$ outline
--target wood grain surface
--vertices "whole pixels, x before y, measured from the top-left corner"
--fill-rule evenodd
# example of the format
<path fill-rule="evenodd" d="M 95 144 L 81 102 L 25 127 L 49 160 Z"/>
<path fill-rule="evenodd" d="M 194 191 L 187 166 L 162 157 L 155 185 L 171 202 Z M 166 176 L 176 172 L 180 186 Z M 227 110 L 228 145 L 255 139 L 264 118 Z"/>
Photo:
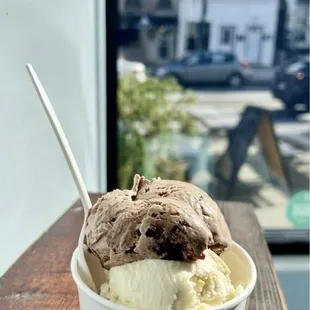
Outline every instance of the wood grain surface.
<path fill-rule="evenodd" d="M 25 310 L 34 309 L 38 310 L 49 309 L 79 309 L 76 287 L 71 277 L 70 270 L 70 261 L 72 253 L 76 246 L 79 232 L 82 224 L 83 212 L 82 205 L 78 202 L 65 214 L 25 252 L 0 280 L 0 310 Z M 267 247 L 262 230 L 250 205 L 235 203 L 218 203 L 230 228 L 234 240 L 246 249 L 255 261 L 258 274 L 258 280 L 255 288 L 248 301 L 247 310 L 280 310 L 287 309 L 275 272 L 271 256 Z M 91 198 L 93 202 L 97 200 L 99 194 L 92 194 Z"/>

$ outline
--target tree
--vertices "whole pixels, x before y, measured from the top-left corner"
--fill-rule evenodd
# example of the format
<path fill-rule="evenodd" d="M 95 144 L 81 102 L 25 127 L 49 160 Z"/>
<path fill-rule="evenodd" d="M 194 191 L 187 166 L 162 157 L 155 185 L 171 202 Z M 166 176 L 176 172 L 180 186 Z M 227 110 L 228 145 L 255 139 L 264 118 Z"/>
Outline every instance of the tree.
<path fill-rule="evenodd" d="M 178 132 L 189 134 L 196 133 L 194 120 L 189 117 L 186 111 L 185 107 L 193 102 L 193 96 L 188 92 L 184 91 L 180 85 L 173 79 L 160 80 L 155 78 L 149 78 L 146 82 L 140 83 L 131 75 L 120 77 L 118 90 L 119 132 L 118 184 L 120 188 L 130 188 L 134 173 L 144 174 L 148 173 L 145 168 L 148 160 L 146 153 L 146 148 L 148 142 L 159 137 L 164 134 L 170 134 Z M 181 178 L 184 168 L 184 162 L 172 157 L 159 155 L 152 159 L 156 168 L 156 175 L 165 178 Z M 169 169 L 162 168 L 169 165 Z M 147 176 L 152 177 L 155 175 Z"/>

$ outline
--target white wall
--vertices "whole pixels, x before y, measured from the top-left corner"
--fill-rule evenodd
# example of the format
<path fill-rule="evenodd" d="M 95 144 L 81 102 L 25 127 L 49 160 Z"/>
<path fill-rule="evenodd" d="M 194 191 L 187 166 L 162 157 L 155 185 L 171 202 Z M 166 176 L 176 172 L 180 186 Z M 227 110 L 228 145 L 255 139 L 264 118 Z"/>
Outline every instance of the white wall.
<path fill-rule="evenodd" d="M 178 17 L 178 22 L 177 45 L 177 51 L 176 53 L 178 58 L 182 57 L 185 55 L 188 30 L 187 25 L 188 22 L 197 22 L 200 20 L 201 16 L 202 4 L 202 0 L 179 0 Z"/>
<path fill-rule="evenodd" d="M 48 94 L 62 124 L 90 191 L 99 191 L 98 173 L 99 161 L 105 162 L 105 154 L 98 156 L 98 150 L 103 146 L 98 144 L 97 117 L 98 102 L 96 94 L 95 33 L 94 11 L 95 12 L 93 1 L 71 0 L 0 0 L 0 36 L 1 40 L 0 59 L 0 139 L 1 146 L 0 159 L 0 243 L 2 247 L 0 258 L 0 275 L 13 263 L 22 252 L 68 208 L 78 195 L 63 156 L 25 69 L 24 63 L 32 63 Z M 106 186 L 102 184 L 101 190 L 105 190 Z M 104 113 L 101 119 L 106 119 Z M 105 146 L 105 140 L 101 141 Z"/>
<path fill-rule="evenodd" d="M 220 34 L 218 33 L 223 25 L 234 25 L 238 34 L 246 35 L 247 27 L 253 23 L 260 25 L 264 28 L 264 33 L 273 37 L 271 39 L 262 43 L 261 58 L 262 64 L 267 65 L 271 65 L 274 58 L 276 33 L 277 27 L 278 0 L 266 0 L 256 1 L 234 0 L 229 2 L 227 6 L 227 1 L 221 0 L 216 1 L 212 0 L 209 7 L 210 7 L 208 19 L 211 23 L 212 27 L 215 31 L 211 34 L 210 49 L 216 49 L 220 48 L 219 37 L 220 39 Z M 236 43 L 235 51 L 240 58 L 246 58 L 244 51 L 244 47 L 245 41 L 237 42 Z"/>
<path fill-rule="evenodd" d="M 222 26 L 235 26 L 237 34 L 245 35 L 248 26 L 254 23 L 261 25 L 264 29 L 264 33 L 271 36 L 270 40 L 264 42 L 263 45 L 261 60 L 263 65 L 271 65 L 274 59 L 276 34 L 277 28 L 277 17 L 279 5 L 279 0 L 263 0 L 259 1 L 253 0 L 208 0 L 206 21 L 210 22 L 211 26 L 210 35 L 210 50 L 215 50 L 222 49 L 220 42 L 220 31 Z M 185 42 L 180 38 L 186 34 L 186 22 L 199 22 L 201 18 L 201 5 L 199 0 L 181 0 L 183 8 L 179 10 L 180 29 L 179 40 L 182 42 L 178 44 L 178 55 L 181 56 L 185 51 Z M 244 46 L 245 42 L 241 41 L 236 43 L 235 51 L 239 58 L 244 58 Z"/>
<path fill-rule="evenodd" d="M 296 40 L 295 38 L 296 34 L 304 32 L 306 37 L 304 41 L 309 42 L 310 38 L 309 37 L 310 17 L 309 10 L 309 2 L 305 1 L 291 0 L 287 0 L 288 16 L 288 28 L 290 32 L 291 38 L 291 39 Z"/>

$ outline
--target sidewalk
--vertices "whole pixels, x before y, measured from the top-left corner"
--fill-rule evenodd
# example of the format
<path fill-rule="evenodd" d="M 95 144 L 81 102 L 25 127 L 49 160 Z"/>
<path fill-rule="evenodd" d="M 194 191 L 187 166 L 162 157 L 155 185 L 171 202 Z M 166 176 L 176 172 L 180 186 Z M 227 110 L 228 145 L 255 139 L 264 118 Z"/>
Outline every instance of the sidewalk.
<path fill-rule="evenodd" d="M 275 73 L 277 69 L 277 67 L 255 67 L 249 69 L 253 78 L 252 82 L 253 81 L 255 83 L 270 83 L 273 81 Z"/>

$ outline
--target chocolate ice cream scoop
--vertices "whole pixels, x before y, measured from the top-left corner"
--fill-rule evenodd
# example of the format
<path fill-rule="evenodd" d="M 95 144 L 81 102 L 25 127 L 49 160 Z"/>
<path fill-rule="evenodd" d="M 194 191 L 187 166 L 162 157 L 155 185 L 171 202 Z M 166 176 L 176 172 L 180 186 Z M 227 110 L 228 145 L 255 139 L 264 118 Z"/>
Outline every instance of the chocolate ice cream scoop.
<path fill-rule="evenodd" d="M 138 187 L 137 194 L 135 198 L 137 200 L 148 200 L 156 198 L 161 198 L 163 199 L 168 197 L 178 203 L 185 203 L 185 205 L 195 211 L 195 212 L 207 227 L 208 235 L 212 237 L 208 239 L 208 248 L 219 254 L 231 246 L 232 242 L 231 235 L 223 215 L 217 205 L 208 194 L 196 186 L 192 184 L 174 180 L 169 180 L 153 179 L 151 182 L 143 177 L 136 177 L 140 179 L 134 184 Z"/>
<path fill-rule="evenodd" d="M 101 197 L 90 210 L 87 221 L 86 230 L 86 242 L 88 247 L 100 260 L 103 267 L 108 268 L 148 258 L 166 259 L 189 262 L 204 258 L 203 252 L 207 247 L 219 254 L 231 245 L 231 236 L 223 216 L 217 206 L 207 194 L 195 186 L 190 184 L 178 181 L 154 179 L 150 181 L 136 174 L 132 190 L 115 190 Z"/>

